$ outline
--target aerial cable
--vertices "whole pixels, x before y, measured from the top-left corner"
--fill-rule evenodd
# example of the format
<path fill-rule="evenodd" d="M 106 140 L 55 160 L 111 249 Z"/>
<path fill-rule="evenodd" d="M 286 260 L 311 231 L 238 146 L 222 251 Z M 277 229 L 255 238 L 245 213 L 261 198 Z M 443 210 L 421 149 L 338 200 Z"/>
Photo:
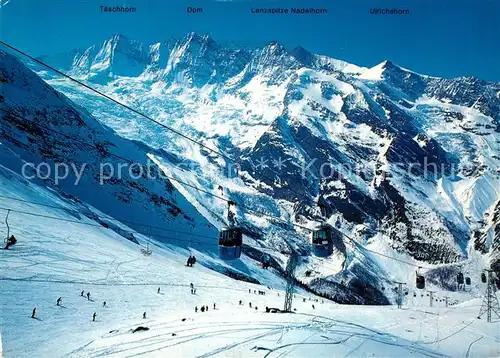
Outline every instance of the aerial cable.
<path fill-rule="evenodd" d="M 232 202 L 232 205 L 237 205 L 245 209 L 246 212 L 253 213 L 257 215 L 269 217 L 267 218 L 278 221 L 308 230 L 312 230 L 309 228 L 283 220 L 265 213 L 250 209 L 241 203 L 236 203 L 232 200 L 229 199 L 210 192 L 204 189 L 165 174 L 165 177 L 171 180 L 178 182 L 182 184 L 198 191 L 206 194 L 218 199 L 228 202 Z M 42 127 L 57 134 L 66 136 L 66 134 L 58 131 L 12 112 L 0 108 L 0 111 L 4 112 L 8 114 L 13 115 L 21 119 Z M 110 151 L 108 151 L 108 155 L 125 161 L 132 164 L 134 162 L 129 159 L 125 158 Z M 95 149 L 99 149 L 98 147 L 87 142 L 76 139 L 71 139 L 75 142 Z M 144 226 L 148 226 L 146 225 L 132 222 L 128 222 Z M 120 221 L 127 222 L 126 220 L 115 219 Z M 20 199 L 13 199 L 16 200 L 23 201 Z M 49 207 L 49 205 L 44 205 Z"/>
<path fill-rule="evenodd" d="M 164 176 L 170 180 L 176 181 L 186 186 L 216 198 L 226 201 L 230 200 L 223 197 L 212 193 L 204 189 L 171 176 L 164 174 Z M 67 135 L 44 125 L 23 117 L 13 112 L 5 110 L 0 107 L 0 111 L 4 112 L 8 114 L 13 115 L 23 120 L 28 121 L 35 124 L 47 129 L 57 134 L 67 136 Z M 131 160 L 114 153 L 107 151 L 108 155 L 112 156 L 118 159 L 124 160 L 130 164 L 136 164 Z M 83 144 L 91 148 L 99 150 L 100 148 L 87 142 L 72 138 L 71 138 L 74 142 Z"/>
<path fill-rule="evenodd" d="M 210 239 L 213 238 L 212 236 L 204 235 L 188 232 L 161 227 L 125 220 L 119 219 L 121 218 L 110 217 L 106 215 L 103 219 L 111 220 L 115 220 L 124 223 L 132 224 L 145 227 L 151 229 L 155 229 L 163 231 L 167 231 L 182 234 L 201 237 Z M 69 208 L 53 205 L 36 202 L 22 199 L 3 195 L 0 195 L 0 198 L 17 201 L 34 205 L 51 208 L 62 210 L 69 210 Z"/>
<path fill-rule="evenodd" d="M 82 82 L 44 62 L 24 52 L 23 51 L 0 40 L 0 43 L 14 51 L 45 67 L 66 78 L 88 89 L 113 102 L 154 123 L 180 136 L 225 159 L 233 163 L 238 163 L 237 161 L 222 153 L 205 145 L 198 141 L 185 135 L 178 131 L 166 125 L 129 106 Z M 301 197 L 313 202 L 313 199 L 308 197 L 292 188 L 288 187 L 287 189 Z M 366 214 L 356 203 L 350 203 L 353 205 L 359 210 Z M 273 179 L 267 176 L 261 174 L 260 177 L 273 181 Z M 370 228 L 366 226 L 369 230 L 374 230 Z"/>
<path fill-rule="evenodd" d="M 33 216 L 48 219 L 56 220 L 71 223 L 89 226 L 103 228 L 103 225 L 99 224 L 85 222 L 41 214 L 8 208 L 0 207 L 0 210 L 8 211 L 30 216 Z M 365 251 L 408 265 L 419 268 L 432 269 L 431 267 L 426 267 L 419 265 L 384 254 L 374 250 L 369 249 L 360 244 L 346 234 L 341 232 L 341 234 L 347 238 L 352 244 Z M 208 245 L 213 246 L 205 241 L 202 241 L 190 239 L 184 239 L 174 238 L 169 236 L 153 234 L 152 237 L 159 238 L 164 238 L 175 241 L 186 242 L 195 242 L 201 245 Z M 176 232 L 184 234 L 187 236 L 197 236 L 195 234 L 179 231 Z M 206 236 L 214 241 L 218 240 Z M 289 243 L 287 244 L 290 246 L 292 245 Z M 309 230 L 311 229 L 303 227 Z"/>
<path fill-rule="evenodd" d="M 15 47 L 8 44 L 0 40 L 0 44 L 2 44 L 8 48 L 51 70 L 60 75 L 80 85 L 117 104 L 150 121 L 195 144 L 233 163 L 237 163 L 235 160 L 224 154 L 216 150 L 211 148 L 196 140 L 187 136 L 176 130 L 156 120 L 133 108 L 80 81 L 28 54 Z M 214 197 L 227 201 L 229 200 L 222 197 L 175 178 L 166 175 L 166 177 L 177 182 Z M 289 190 L 311 202 L 314 202 L 314 200 L 299 192 L 292 188 L 288 187 Z M 375 233 L 383 232 L 372 229 L 364 224 L 357 224 L 365 227 Z M 383 256 L 390 257 L 369 249 L 364 249 L 370 252 Z M 110 155 L 114 156 L 123 160 L 130 161 L 118 155 L 110 153 Z M 273 179 L 264 175 L 259 175 L 263 178 L 270 180 Z M 361 211 L 364 212 L 357 204 L 351 203 Z M 298 225 L 291 223 L 291 225 L 300 227 Z M 3 112 L 12 113 L 2 109 Z M 351 240 L 348 236 L 341 232 L 345 236 Z M 305 229 L 312 230 L 305 227 L 301 227 Z M 397 259 L 391 258 L 397 261 L 401 261 Z M 412 264 L 413 266 L 418 267 L 417 265 Z M 88 142 L 87 145 L 92 146 Z"/>
<path fill-rule="evenodd" d="M 59 217 L 40 214 L 19 210 L 0 207 L 0 210 L 9 211 L 9 210 L 14 213 L 31 216 L 60 221 L 65 222 L 93 227 L 104 228 L 109 229 L 102 225 L 94 223 L 84 222 L 76 220 L 67 219 Z M 152 235 L 153 237 L 160 238 L 165 238 L 174 241 L 187 242 L 189 239 L 181 239 L 163 235 Z M 195 242 L 201 245 L 213 246 L 205 241 L 192 240 L 191 238 L 191 242 Z M 211 240 L 215 241 L 212 237 Z"/>
<path fill-rule="evenodd" d="M 10 45 L 0 40 L 0 43 L 14 51 L 45 67 L 70 80 L 80 85 L 117 104 L 127 109 L 140 116 L 145 118 L 191 142 L 196 144 L 205 149 L 211 152 L 229 160 L 232 161 L 231 159 L 224 154 L 216 150 L 211 148 L 196 140 L 184 134 L 179 131 L 160 122 L 133 108 L 123 103 L 88 85 L 83 82 L 78 80 L 34 57 L 13 46 Z"/>

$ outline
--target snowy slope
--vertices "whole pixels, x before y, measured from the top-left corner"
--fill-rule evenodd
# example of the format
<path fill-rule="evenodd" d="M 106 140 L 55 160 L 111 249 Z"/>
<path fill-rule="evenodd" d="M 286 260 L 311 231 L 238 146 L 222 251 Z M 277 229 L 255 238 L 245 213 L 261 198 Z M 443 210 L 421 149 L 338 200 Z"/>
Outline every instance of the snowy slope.
<path fill-rule="evenodd" d="M 174 243 L 187 254 L 190 248 L 197 247 L 200 252 L 199 262 L 215 270 L 232 273 L 249 280 L 256 280 L 254 272 L 260 263 L 248 259 L 227 263 L 219 262 L 217 255 L 217 228 L 224 224 L 222 217 L 211 217 L 213 224 L 204 217 L 209 215 L 203 210 L 199 211 L 175 187 L 169 179 L 159 174 L 159 168 L 150 159 L 161 153 L 138 142 L 133 142 L 118 136 L 110 129 L 102 125 L 85 111 L 54 90 L 14 58 L 2 52 L 1 72 L 2 88 L 0 151 L 2 165 L 19 174 L 23 173 L 23 164 L 32 163 L 32 168 L 42 164 L 51 168 L 51 175 L 45 176 L 45 168 L 39 180 L 30 167 L 24 172 L 31 177 L 33 182 L 58 194 L 61 198 L 51 205 L 59 207 L 64 211 L 67 205 L 77 205 L 77 211 L 69 210 L 77 218 L 90 218 L 133 242 L 137 250 L 146 243 L 139 241 L 134 231 L 148 235 L 150 241 Z M 60 164 L 66 164 L 84 174 L 80 177 L 71 170 L 67 177 L 56 181 L 55 168 Z M 142 176 L 129 168 L 137 168 L 144 166 Z M 114 175 L 104 176 L 102 168 L 114 171 Z M 4 198 L 8 209 L 16 200 Z M 198 201 L 208 195 L 197 192 Z M 121 165 L 126 169 L 120 175 L 118 171 Z M 273 281 L 273 273 L 267 278 Z M 5 195 L 11 197 L 6 188 Z M 218 203 L 223 209 L 225 203 Z M 25 199 L 22 194 L 17 199 Z"/>

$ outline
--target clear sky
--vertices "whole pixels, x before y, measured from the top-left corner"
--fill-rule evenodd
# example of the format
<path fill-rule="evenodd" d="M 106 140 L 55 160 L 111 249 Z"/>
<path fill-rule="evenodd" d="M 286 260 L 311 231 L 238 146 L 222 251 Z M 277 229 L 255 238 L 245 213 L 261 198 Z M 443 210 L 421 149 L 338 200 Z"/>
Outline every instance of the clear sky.
<path fill-rule="evenodd" d="M 149 43 L 182 36 L 191 31 L 210 34 L 216 41 L 261 47 L 274 39 L 291 48 L 300 45 L 313 52 L 344 60 L 362 66 L 370 67 L 387 59 L 417 72 L 442 77 L 473 76 L 492 81 L 500 81 L 500 0 L 385 0 L 275 1 L 216 1 L 120 0 L 0 0 L 8 3 L 0 9 L 0 39 L 35 55 L 52 54 L 98 43 L 116 32 Z M 283 15 L 251 14 L 251 8 L 292 6 L 328 8 L 327 15 Z M 409 8 L 410 15 L 370 15 L 370 9 L 375 7 L 382 8 Z M 136 6 L 136 13 L 101 13 L 100 5 L 121 5 Z M 188 5 L 203 8 L 203 14 L 189 14 L 185 11 Z"/>

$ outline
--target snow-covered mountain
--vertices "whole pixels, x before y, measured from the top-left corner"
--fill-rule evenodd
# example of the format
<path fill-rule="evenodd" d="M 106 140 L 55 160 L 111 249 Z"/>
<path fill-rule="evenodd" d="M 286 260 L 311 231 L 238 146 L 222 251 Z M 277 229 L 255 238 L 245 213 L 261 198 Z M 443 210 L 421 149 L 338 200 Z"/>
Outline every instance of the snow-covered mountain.
<path fill-rule="evenodd" d="M 473 78 L 441 79 L 418 74 L 387 61 L 371 68 L 362 67 L 308 52 L 302 48 L 289 50 L 274 41 L 262 48 L 242 48 L 221 45 L 209 37 L 191 33 L 181 39 L 145 45 L 118 35 L 90 48 L 41 58 L 48 63 L 86 81 L 100 90 L 183 133 L 231 156 L 240 167 L 239 176 L 228 172 L 231 163 L 96 95 L 37 67 L 33 67 L 52 86 L 83 107 L 101 123 L 112 128 L 119 135 L 148 153 L 154 153 L 153 160 L 169 175 L 192 185 L 187 186 L 173 180 L 169 183 L 189 202 L 180 207 L 192 205 L 204 218 L 195 217 L 193 231 L 204 220 L 219 228 L 224 220 L 224 204 L 198 192 L 193 185 L 217 193 L 220 184 L 224 194 L 258 212 L 264 212 L 290 222 L 313 227 L 320 217 L 314 203 L 319 197 L 324 202 L 329 221 L 361 246 L 346 240 L 346 253 L 326 260 L 311 257 L 306 231 L 281 225 L 249 210 L 238 209 L 237 220 L 249 230 L 244 253 L 257 260 L 264 251 L 273 256 L 281 268 L 285 267 L 288 248 L 283 238 L 291 240 L 302 254 L 297 278 L 317 291 L 338 292 L 352 302 L 386 302 L 382 288 L 390 278 L 412 282 L 415 269 L 365 251 L 363 247 L 425 266 L 458 263 L 456 269 L 475 271 L 483 268 L 498 240 L 498 215 L 500 195 L 500 85 Z"/>

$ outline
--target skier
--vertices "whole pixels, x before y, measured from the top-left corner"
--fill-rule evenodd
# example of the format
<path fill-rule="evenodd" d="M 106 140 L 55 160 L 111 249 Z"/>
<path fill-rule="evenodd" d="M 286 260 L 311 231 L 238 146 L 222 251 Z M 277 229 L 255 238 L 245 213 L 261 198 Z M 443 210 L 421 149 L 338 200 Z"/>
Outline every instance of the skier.
<path fill-rule="evenodd" d="M 250 301 L 249 303 L 249 307 L 252 308 L 252 305 Z"/>
<path fill-rule="evenodd" d="M 213 304 L 213 308 L 215 311 L 216 307 L 216 303 Z"/>
<path fill-rule="evenodd" d="M 242 305 L 242 300 L 239 300 L 239 305 Z"/>
<path fill-rule="evenodd" d="M 199 312 L 198 311 L 198 307 L 196 305 L 195 307 L 195 313 Z"/>
<path fill-rule="evenodd" d="M 144 312 L 143 315 L 143 319 L 146 319 L 146 312 Z"/>
<path fill-rule="evenodd" d="M 7 239 L 6 244 L 7 245 L 3 248 L 7 250 L 12 246 L 15 245 L 17 241 L 16 238 L 12 235 Z"/>
<path fill-rule="evenodd" d="M 81 295 L 83 298 L 84 294 L 84 290 L 81 291 Z"/>
<path fill-rule="evenodd" d="M 258 307 L 256 305 L 255 310 L 258 311 Z"/>
<path fill-rule="evenodd" d="M 60 296 L 57 300 L 57 301 L 56 305 L 59 306 L 60 306 L 60 303 L 62 299 Z"/>
<path fill-rule="evenodd" d="M 194 286 L 193 283 L 190 283 L 190 286 L 193 290 Z"/>
<path fill-rule="evenodd" d="M 90 302 L 90 292 L 87 292 L 87 298 Z"/>
<path fill-rule="evenodd" d="M 96 316 L 96 312 L 93 313 L 93 317 L 92 321 L 95 322 Z"/>
<path fill-rule="evenodd" d="M 205 311 L 205 307 L 203 305 L 201 308 L 201 312 L 204 312 Z"/>
<path fill-rule="evenodd" d="M 192 287 L 191 290 L 191 294 L 194 294 L 194 291 Z"/>
<path fill-rule="evenodd" d="M 191 266 L 195 264 L 196 263 L 196 259 L 194 255 L 193 254 L 192 261 L 192 265 Z"/>
<path fill-rule="evenodd" d="M 192 266 L 192 256 L 189 256 L 188 260 L 187 258 L 187 266 L 190 267 Z"/>
<path fill-rule="evenodd" d="M 314 303 L 312 306 L 313 309 L 315 309 Z"/>
<path fill-rule="evenodd" d="M 249 293 L 251 293 L 251 289 L 249 289 Z"/>
<path fill-rule="evenodd" d="M 103 307 L 106 307 L 106 301 L 103 302 Z"/>
<path fill-rule="evenodd" d="M 159 286 L 157 292 L 159 295 L 160 291 L 160 287 Z"/>
<path fill-rule="evenodd" d="M 197 295 L 196 294 L 196 289 L 193 289 L 193 294 Z"/>
<path fill-rule="evenodd" d="M 31 318 L 35 318 L 36 311 L 36 307 L 35 307 L 32 312 L 32 314 Z"/>

